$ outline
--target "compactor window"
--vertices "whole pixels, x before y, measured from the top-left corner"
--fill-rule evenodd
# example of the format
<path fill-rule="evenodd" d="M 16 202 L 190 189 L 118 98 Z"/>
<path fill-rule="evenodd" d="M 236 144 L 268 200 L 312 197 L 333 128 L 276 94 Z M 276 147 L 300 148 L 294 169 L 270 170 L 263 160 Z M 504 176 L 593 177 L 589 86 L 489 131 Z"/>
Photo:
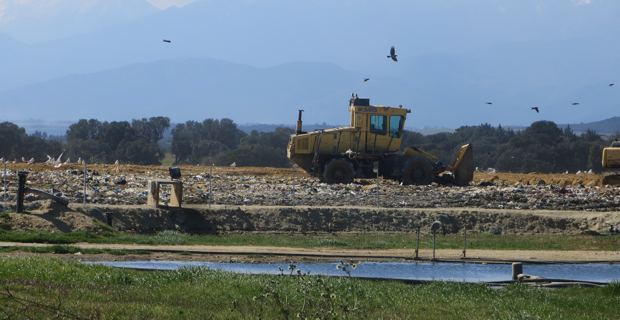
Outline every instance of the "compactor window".
<path fill-rule="evenodd" d="M 391 116 L 390 119 L 390 136 L 395 138 L 399 138 L 400 137 L 400 133 L 402 129 L 403 123 L 403 117 L 401 116 Z"/>
<path fill-rule="evenodd" d="M 371 115 L 370 118 L 370 131 L 373 133 L 381 134 L 385 134 L 386 132 L 387 122 L 387 118 L 386 116 L 378 115 Z"/>

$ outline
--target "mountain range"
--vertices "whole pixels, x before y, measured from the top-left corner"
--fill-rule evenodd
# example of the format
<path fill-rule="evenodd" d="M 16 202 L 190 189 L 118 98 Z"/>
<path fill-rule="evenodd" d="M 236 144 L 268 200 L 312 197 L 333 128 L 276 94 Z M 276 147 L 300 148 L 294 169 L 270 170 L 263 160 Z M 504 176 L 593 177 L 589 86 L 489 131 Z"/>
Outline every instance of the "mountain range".
<path fill-rule="evenodd" d="M 620 2 L 542 1 L 533 0 L 505 3 L 489 0 L 423 2 L 400 0 L 375 1 L 359 0 L 293 2 L 281 0 L 250 1 L 200 0 L 186 6 L 158 10 L 144 0 L 120 1 L 94 1 L 83 13 L 70 11 L 83 0 L 70 0 L 35 24 L 25 26 L 17 20 L 0 26 L 0 120 L 38 119 L 68 121 L 83 118 L 118 120 L 164 114 L 177 122 L 193 119 L 229 117 L 240 123 L 288 123 L 295 117 L 297 108 L 305 108 L 308 123 L 347 123 L 347 99 L 354 92 L 378 104 L 403 105 L 413 110 L 409 123 L 412 127 L 452 127 L 479 123 L 527 125 L 536 120 L 550 120 L 560 123 L 590 122 L 619 115 L 620 102 L 620 42 L 608 31 L 620 27 Z M 65 21 L 73 31 L 67 32 L 49 22 L 65 23 L 59 18 L 72 13 L 78 18 Z M 385 57 L 392 44 L 398 48 L 399 62 L 394 64 Z M 32 13 L 13 13 L 14 17 L 33 17 Z M 539 106 L 540 114 L 531 110 L 531 106 Z M 46 25 L 55 34 L 45 34 Z M 33 39 L 28 33 L 37 35 L 42 39 Z"/>

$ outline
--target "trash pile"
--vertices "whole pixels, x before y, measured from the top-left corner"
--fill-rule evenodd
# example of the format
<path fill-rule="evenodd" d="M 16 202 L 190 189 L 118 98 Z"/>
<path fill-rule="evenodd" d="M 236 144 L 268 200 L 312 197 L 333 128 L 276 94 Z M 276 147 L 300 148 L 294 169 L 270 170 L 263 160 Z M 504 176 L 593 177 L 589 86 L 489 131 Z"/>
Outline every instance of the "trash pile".
<path fill-rule="evenodd" d="M 212 175 L 207 172 L 193 172 L 183 174 L 185 204 L 200 204 L 305 206 L 362 206 L 434 208 L 467 207 L 502 209 L 534 209 L 612 211 L 620 210 L 620 188 L 593 186 L 564 186 L 543 184 L 512 184 L 491 183 L 465 187 L 454 187 L 434 185 L 426 186 L 403 186 L 394 181 L 380 179 L 378 188 L 375 180 L 359 180 L 349 185 L 330 185 L 322 183 L 314 178 L 297 175 L 263 175 L 218 173 Z M 147 181 L 153 179 L 169 179 L 166 171 L 160 170 L 133 172 L 87 170 L 86 190 L 84 194 L 84 173 L 81 169 L 49 170 L 30 171 L 27 186 L 49 191 L 55 195 L 67 198 L 71 203 L 82 203 L 86 194 L 86 203 L 111 204 L 145 204 L 147 200 Z M 0 200 L 13 201 L 15 194 L 15 172 L 8 171 L 7 177 L 10 181 L 9 193 L 0 192 Z M 163 188 L 160 199 L 169 200 L 170 189 Z M 26 195 L 26 201 L 39 200 L 35 195 Z"/>

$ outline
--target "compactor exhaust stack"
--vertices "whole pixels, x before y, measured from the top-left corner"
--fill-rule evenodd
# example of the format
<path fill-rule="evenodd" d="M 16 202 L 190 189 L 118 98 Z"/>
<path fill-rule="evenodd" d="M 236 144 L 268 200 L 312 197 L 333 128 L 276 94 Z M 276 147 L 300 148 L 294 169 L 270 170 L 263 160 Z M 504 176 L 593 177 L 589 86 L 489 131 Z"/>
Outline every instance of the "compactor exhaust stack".
<path fill-rule="evenodd" d="M 302 128 L 302 123 L 303 125 L 302 119 L 302 115 L 304 111 L 303 109 L 300 109 L 298 114 L 298 118 L 296 132 L 297 134 L 301 134 L 303 133 Z"/>

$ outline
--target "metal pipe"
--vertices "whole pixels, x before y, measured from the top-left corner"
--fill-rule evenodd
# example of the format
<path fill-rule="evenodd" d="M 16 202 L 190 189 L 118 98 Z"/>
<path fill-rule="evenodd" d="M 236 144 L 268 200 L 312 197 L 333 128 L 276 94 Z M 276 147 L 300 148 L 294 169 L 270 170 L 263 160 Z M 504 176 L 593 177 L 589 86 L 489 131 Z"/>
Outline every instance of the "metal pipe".
<path fill-rule="evenodd" d="M 299 112 L 298 115 L 297 128 L 296 132 L 297 134 L 301 134 L 303 133 L 302 126 L 303 122 L 302 121 L 302 115 L 304 111 L 305 110 L 301 109 L 297 111 Z"/>
<path fill-rule="evenodd" d="M 440 228 L 443 229 L 443 226 L 441 222 L 439 221 L 434 221 L 431 225 L 431 230 L 433 238 L 432 237 L 433 247 L 433 255 L 432 260 L 435 260 L 436 256 L 435 257 L 436 245 L 436 233 Z"/>
<path fill-rule="evenodd" d="M 416 229 L 417 236 L 416 243 L 415 255 L 414 259 L 417 260 L 419 259 L 419 252 L 420 234 L 420 226 L 418 225 Z"/>
<path fill-rule="evenodd" d="M 436 250 L 436 245 L 435 247 L 436 241 L 436 233 L 434 230 L 432 233 L 432 241 L 433 247 L 432 260 L 435 260 L 436 258 L 435 252 Z"/>
<path fill-rule="evenodd" d="M 463 252 L 463 254 L 462 258 L 466 258 L 467 244 L 467 231 L 465 227 L 464 229 L 464 248 L 462 254 Z"/>

